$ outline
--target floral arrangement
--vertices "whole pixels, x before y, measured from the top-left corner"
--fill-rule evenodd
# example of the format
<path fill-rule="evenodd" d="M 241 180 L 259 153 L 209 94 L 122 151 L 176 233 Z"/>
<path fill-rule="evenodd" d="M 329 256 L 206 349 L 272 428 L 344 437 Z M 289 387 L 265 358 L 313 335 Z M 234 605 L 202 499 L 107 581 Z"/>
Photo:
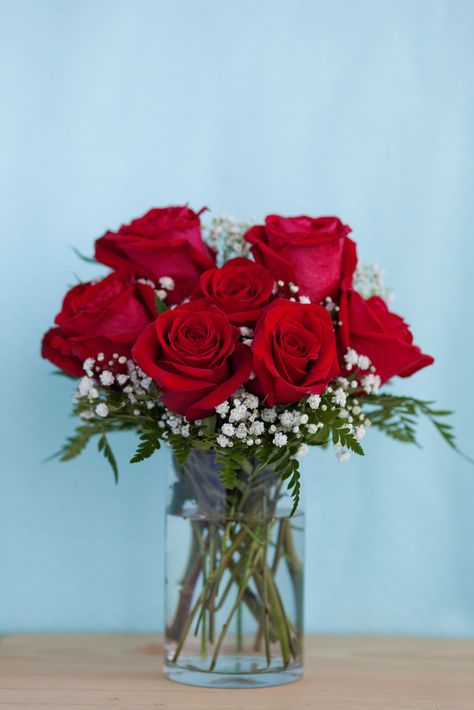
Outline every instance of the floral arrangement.
<path fill-rule="evenodd" d="M 167 513 L 174 554 L 167 556 L 166 673 L 177 681 L 225 686 L 268 685 L 295 680 L 302 674 L 303 595 L 302 529 L 299 462 L 311 446 L 333 447 L 339 460 L 363 453 L 361 442 L 368 428 L 373 426 L 398 441 L 416 443 L 417 416 L 426 416 L 452 448 L 457 449 L 446 411 L 435 409 L 432 402 L 394 394 L 384 388 L 397 376 L 408 377 L 434 361 L 417 346 L 405 321 L 389 309 L 390 298 L 379 268 L 358 263 L 350 228 L 334 217 L 323 218 L 267 216 L 263 224 L 249 225 L 222 216 L 201 224 L 202 214 L 181 206 L 155 209 L 97 240 L 94 261 L 112 269 L 104 278 L 74 286 L 66 295 L 54 327 L 45 334 L 41 354 L 68 376 L 79 379 L 73 401 L 79 425 L 57 455 L 64 461 L 76 457 L 94 436 L 118 480 L 118 467 L 107 436 L 114 431 L 135 430 L 140 438 L 132 463 L 148 458 L 165 442 L 174 452 L 175 474 Z M 177 541 L 191 541 L 185 566 L 174 569 Z"/>
<path fill-rule="evenodd" d="M 235 488 L 243 460 L 254 459 L 261 468 L 272 464 L 288 484 L 297 508 L 299 493 L 299 460 L 311 446 L 333 446 L 340 461 L 353 453 L 363 455 L 361 441 L 370 425 L 399 441 L 416 443 L 416 416 L 426 415 L 451 447 L 456 448 L 451 427 L 443 419 L 449 412 L 434 409 L 432 403 L 382 390 L 395 376 L 408 377 L 434 361 L 415 344 L 407 323 L 387 307 L 390 299 L 378 267 L 357 264 L 356 245 L 349 236 L 351 229 L 335 217 L 283 217 L 271 214 L 259 225 L 242 224 L 222 216 L 202 225 L 202 215 L 185 206 L 155 209 L 97 240 L 94 260 L 112 270 L 100 280 L 77 284 L 66 295 L 54 327 L 45 334 L 41 353 L 63 373 L 79 380 L 74 399 L 74 413 L 81 421 L 58 455 L 62 461 L 74 458 L 96 434 L 99 447 L 118 476 L 117 464 L 107 437 L 108 432 L 136 429 L 140 441 L 132 463 L 150 457 L 165 441 L 182 466 L 192 450 L 213 451 L 220 466 L 220 476 L 227 490 Z"/>

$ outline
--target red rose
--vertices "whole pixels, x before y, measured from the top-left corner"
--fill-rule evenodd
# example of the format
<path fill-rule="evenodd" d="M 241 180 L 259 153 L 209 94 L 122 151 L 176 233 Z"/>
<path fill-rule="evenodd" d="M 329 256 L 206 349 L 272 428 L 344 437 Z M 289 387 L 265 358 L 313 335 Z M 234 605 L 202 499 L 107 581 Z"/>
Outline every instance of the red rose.
<path fill-rule="evenodd" d="M 250 348 L 238 341 L 240 330 L 231 325 L 225 313 L 212 303 L 199 299 L 160 314 L 154 323 L 148 326 L 135 345 L 132 352 L 134 358 L 143 371 L 154 380 L 163 393 L 162 401 L 171 411 L 186 416 L 189 421 L 213 415 L 215 407 L 226 399 L 248 379 L 251 369 L 252 357 Z"/>
<path fill-rule="evenodd" d="M 251 250 L 256 261 L 265 266 L 276 280 L 282 280 L 286 283 L 292 282 L 300 287 L 299 295 L 309 297 L 312 302 L 319 303 L 327 296 L 336 299 L 342 279 L 352 275 L 356 263 L 355 244 L 347 236 L 352 230 L 335 217 L 312 218 L 304 216 L 286 218 L 276 215 L 271 215 L 265 218 L 265 226 L 254 226 L 247 232 L 245 239 L 252 244 Z"/>
<path fill-rule="evenodd" d="M 350 288 L 343 290 L 340 305 L 339 317 L 342 324 L 339 330 L 338 337 L 342 357 L 349 346 L 361 355 L 365 355 L 370 359 L 383 383 L 396 375 L 408 377 L 420 369 L 433 363 L 434 359 L 430 356 L 422 353 L 421 349 L 413 343 L 413 337 L 408 326 L 400 316 L 391 312 L 383 300 L 377 296 L 366 299 Z"/>
<path fill-rule="evenodd" d="M 199 214 L 185 206 L 152 209 L 142 217 L 120 227 L 117 233 L 109 232 L 96 241 L 95 257 L 98 261 L 113 268 L 150 279 L 158 286 L 160 277 L 169 276 L 175 281 L 175 287 L 165 301 L 170 304 L 180 303 L 193 292 L 197 285 L 202 272 L 215 266 L 213 254 L 202 239 Z"/>
<path fill-rule="evenodd" d="M 239 257 L 226 262 L 222 267 L 209 270 L 201 274 L 199 294 L 212 301 L 226 313 L 233 324 L 238 325 L 254 325 L 271 299 L 274 285 L 274 280 L 268 271 L 263 267 L 248 259 Z"/>
<path fill-rule="evenodd" d="M 118 273 L 113 273 L 96 283 L 85 283 L 77 285 L 66 294 L 61 311 L 54 320 L 57 326 L 46 333 L 42 346 L 42 355 L 71 376 L 80 376 L 84 374 L 82 364 L 87 357 L 96 357 L 100 352 L 104 352 L 104 361 L 108 362 L 114 353 L 128 357 L 131 353 L 131 347 L 145 328 L 156 315 L 154 290 L 149 286 L 134 281 L 133 277 Z"/>
<path fill-rule="evenodd" d="M 319 394 L 324 391 L 328 383 L 339 373 L 339 369 L 334 330 L 331 318 L 326 309 L 316 304 L 304 304 L 278 299 L 268 307 L 258 323 L 252 347 L 254 355 L 254 367 L 256 378 L 254 385 L 255 390 L 259 395 L 267 398 L 268 405 L 292 403 L 299 400 L 309 393 Z"/>

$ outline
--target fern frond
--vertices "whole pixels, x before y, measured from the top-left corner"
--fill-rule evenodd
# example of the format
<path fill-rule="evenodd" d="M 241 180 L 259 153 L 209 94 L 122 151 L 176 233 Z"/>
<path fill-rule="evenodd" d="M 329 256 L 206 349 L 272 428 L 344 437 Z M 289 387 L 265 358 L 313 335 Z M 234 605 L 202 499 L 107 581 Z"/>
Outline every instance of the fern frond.
<path fill-rule="evenodd" d="M 98 448 L 103 454 L 109 463 L 113 471 L 114 475 L 115 482 L 118 483 L 119 475 L 117 463 L 115 457 L 105 434 L 102 434 L 98 442 Z"/>

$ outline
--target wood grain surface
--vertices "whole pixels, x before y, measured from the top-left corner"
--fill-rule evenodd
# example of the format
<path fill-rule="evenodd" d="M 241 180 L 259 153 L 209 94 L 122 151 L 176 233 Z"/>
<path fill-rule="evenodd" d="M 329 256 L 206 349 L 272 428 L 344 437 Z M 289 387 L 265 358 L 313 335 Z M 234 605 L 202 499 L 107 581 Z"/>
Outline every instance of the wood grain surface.
<path fill-rule="evenodd" d="M 95 709 L 141 710 L 167 708 L 179 710 L 250 710 L 254 708 L 265 710 L 296 710 L 310 708 L 317 710 L 474 710 L 474 640 L 440 640 L 405 637 L 369 637 L 315 636 L 306 638 L 306 664 L 304 679 L 291 685 L 265 689 L 237 690 L 210 690 L 181 685 L 165 679 L 161 668 L 160 637 L 145 634 L 18 634 L 0 638 L 0 710 Z"/>

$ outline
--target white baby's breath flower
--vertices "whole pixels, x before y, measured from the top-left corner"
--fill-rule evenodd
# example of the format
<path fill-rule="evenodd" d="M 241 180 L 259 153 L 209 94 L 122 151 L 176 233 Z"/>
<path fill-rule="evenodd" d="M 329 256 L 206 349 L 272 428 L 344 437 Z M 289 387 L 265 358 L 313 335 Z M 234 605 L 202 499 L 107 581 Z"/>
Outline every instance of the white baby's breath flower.
<path fill-rule="evenodd" d="M 246 418 L 248 413 L 248 410 L 245 404 L 237 404 L 238 400 L 234 400 L 234 406 L 231 411 L 229 417 L 230 422 L 240 421 Z"/>
<path fill-rule="evenodd" d="M 83 366 L 84 371 L 90 376 L 92 375 L 92 371 L 95 364 L 95 359 L 91 357 L 89 357 L 84 361 Z"/>
<path fill-rule="evenodd" d="M 321 399 L 320 395 L 315 394 L 311 394 L 308 398 L 308 404 L 310 408 L 314 410 L 318 409 L 320 405 Z"/>
<path fill-rule="evenodd" d="M 371 365 L 371 361 L 368 357 L 364 355 L 360 355 L 358 358 L 358 366 L 361 370 L 365 370 L 364 371 L 369 369 Z"/>
<path fill-rule="evenodd" d="M 241 326 L 240 329 L 241 335 L 244 337 L 253 337 L 254 332 L 253 331 L 251 328 L 245 326 Z"/>
<path fill-rule="evenodd" d="M 225 436 L 221 434 L 221 435 L 218 436 L 216 440 L 217 444 L 222 448 L 224 448 L 228 446 L 229 444 L 229 439 Z"/>
<path fill-rule="evenodd" d="M 109 412 L 108 406 L 103 402 L 101 402 L 95 407 L 95 411 L 98 416 L 103 417 L 107 417 L 107 416 Z"/>
<path fill-rule="evenodd" d="M 264 422 L 270 422 L 270 423 L 274 422 L 277 417 L 277 413 L 275 408 L 274 407 L 270 408 L 264 408 L 261 414 L 261 417 Z"/>
<path fill-rule="evenodd" d="M 240 439 L 244 439 L 248 436 L 248 432 L 247 427 L 242 422 L 237 428 L 235 431 L 235 436 Z"/>
<path fill-rule="evenodd" d="M 94 380 L 89 377 L 85 376 L 81 380 L 78 387 L 78 393 L 80 397 L 84 397 L 87 396 L 90 391 L 91 387 L 93 387 L 94 381 Z"/>
<path fill-rule="evenodd" d="M 223 402 L 217 406 L 215 408 L 216 413 L 220 415 L 221 417 L 225 417 L 227 414 L 229 410 L 230 406 L 228 401 Z"/>
<path fill-rule="evenodd" d="M 344 407 L 346 404 L 347 399 L 347 395 L 345 391 L 344 390 L 340 388 L 341 389 L 337 389 L 332 398 L 333 403 L 339 406 Z"/>
<path fill-rule="evenodd" d="M 299 296 L 299 302 L 302 304 L 310 304 L 311 302 L 310 298 L 308 296 L 302 295 L 303 296 Z"/>
<path fill-rule="evenodd" d="M 107 370 L 104 370 L 100 375 L 99 377 L 100 381 L 103 386 L 109 386 L 113 384 L 114 382 L 114 376 L 111 371 Z"/>
<path fill-rule="evenodd" d="M 156 294 L 161 301 L 164 301 L 166 298 L 168 294 L 168 293 L 166 290 L 162 289 L 158 289 L 156 292 Z"/>
<path fill-rule="evenodd" d="M 250 433 L 257 436 L 261 435 L 264 431 L 265 427 L 264 423 L 258 420 L 252 423 L 249 429 Z"/>
<path fill-rule="evenodd" d="M 221 428 L 223 434 L 227 436 L 233 436 L 235 433 L 235 428 L 233 424 L 229 423 L 224 423 Z"/>
<path fill-rule="evenodd" d="M 357 365 L 358 361 L 358 356 L 357 352 L 353 349 L 352 348 L 348 348 L 345 355 L 344 354 L 344 358 L 346 365 L 346 369 L 351 370 L 353 366 Z"/>
<path fill-rule="evenodd" d="M 259 400 L 257 396 L 253 394 L 249 393 L 248 392 L 245 396 L 244 402 L 246 406 L 250 409 L 257 409 L 259 405 Z"/>
<path fill-rule="evenodd" d="M 379 376 L 372 373 L 365 375 L 361 380 L 361 384 L 364 390 L 368 394 L 373 394 L 377 393 L 377 392 L 380 387 L 381 383 L 381 379 Z"/>
<path fill-rule="evenodd" d="M 291 428 L 293 424 L 294 420 L 293 412 L 289 410 L 285 410 L 285 411 L 281 413 L 279 417 L 281 424 L 284 428 Z"/>
<path fill-rule="evenodd" d="M 341 449 L 337 451 L 336 450 L 336 455 L 339 461 L 344 462 L 350 459 L 350 454 L 347 450 Z"/>
<path fill-rule="evenodd" d="M 167 291 L 172 291 L 175 287 L 175 283 L 173 279 L 171 277 L 167 276 L 163 276 L 159 278 L 159 284 L 161 288 Z"/>
<path fill-rule="evenodd" d="M 287 443 L 287 435 L 282 433 L 283 432 L 279 432 L 277 433 L 276 433 L 273 439 L 273 443 L 278 447 L 280 448 L 286 445 Z"/>
<path fill-rule="evenodd" d="M 306 443 L 302 443 L 299 447 L 297 452 L 296 455 L 299 459 L 300 458 L 304 456 L 308 453 L 309 449 L 309 447 Z"/>
<path fill-rule="evenodd" d="M 311 423 L 307 425 L 307 430 L 309 434 L 313 434 L 317 433 L 318 429 L 318 428 L 317 424 Z"/>

